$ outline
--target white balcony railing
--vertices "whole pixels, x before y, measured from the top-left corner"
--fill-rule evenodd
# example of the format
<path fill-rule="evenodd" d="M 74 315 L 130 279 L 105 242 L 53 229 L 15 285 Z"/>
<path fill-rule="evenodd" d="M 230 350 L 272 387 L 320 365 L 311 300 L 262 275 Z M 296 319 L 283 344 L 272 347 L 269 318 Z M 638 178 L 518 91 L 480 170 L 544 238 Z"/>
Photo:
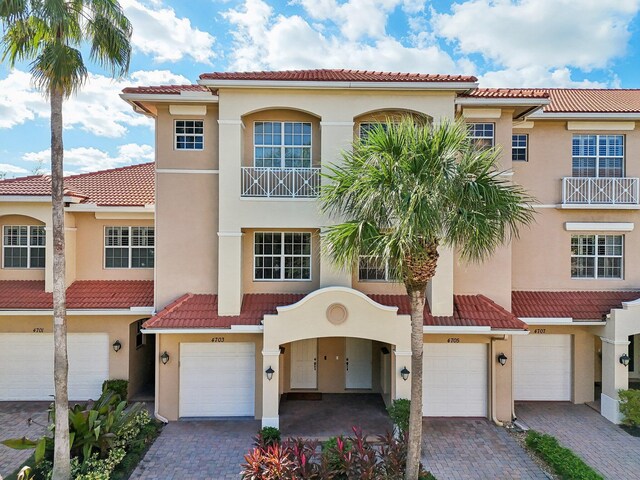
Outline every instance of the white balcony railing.
<path fill-rule="evenodd" d="M 617 177 L 563 177 L 562 192 L 563 204 L 581 204 L 588 205 L 592 204 L 601 205 L 637 205 L 639 202 L 639 178 Z"/>
<path fill-rule="evenodd" d="M 274 168 L 252 167 L 242 167 L 242 197 L 293 198 L 308 198 L 317 197 L 319 193 L 320 181 L 320 168 Z"/>

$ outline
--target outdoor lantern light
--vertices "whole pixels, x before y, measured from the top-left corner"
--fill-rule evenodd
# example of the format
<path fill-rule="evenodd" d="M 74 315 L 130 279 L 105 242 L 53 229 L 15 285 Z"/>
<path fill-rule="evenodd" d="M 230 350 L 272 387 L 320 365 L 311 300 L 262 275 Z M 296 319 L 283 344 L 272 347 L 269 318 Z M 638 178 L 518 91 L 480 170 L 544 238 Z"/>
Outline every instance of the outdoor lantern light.
<path fill-rule="evenodd" d="M 275 372 L 270 365 L 267 370 L 265 372 L 268 380 L 271 381 Z"/>
<path fill-rule="evenodd" d="M 410 373 L 410 372 L 405 365 L 400 372 L 400 374 L 404 381 L 407 381 L 409 377 Z"/>
<path fill-rule="evenodd" d="M 113 351 L 118 352 L 122 347 L 121 341 L 117 340 L 112 344 Z"/>
<path fill-rule="evenodd" d="M 498 362 L 503 366 L 505 365 L 508 359 L 508 358 L 504 353 L 500 353 L 497 358 Z"/>
<path fill-rule="evenodd" d="M 630 357 L 626 354 L 628 353 L 624 353 L 620 356 L 619 361 L 620 363 L 626 367 L 628 367 L 628 366 L 630 362 Z"/>
<path fill-rule="evenodd" d="M 165 365 L 167 364 L 170 358 L 170 357 L 167 351 L 164 351 L 160 357 L 161 362 Z"/>

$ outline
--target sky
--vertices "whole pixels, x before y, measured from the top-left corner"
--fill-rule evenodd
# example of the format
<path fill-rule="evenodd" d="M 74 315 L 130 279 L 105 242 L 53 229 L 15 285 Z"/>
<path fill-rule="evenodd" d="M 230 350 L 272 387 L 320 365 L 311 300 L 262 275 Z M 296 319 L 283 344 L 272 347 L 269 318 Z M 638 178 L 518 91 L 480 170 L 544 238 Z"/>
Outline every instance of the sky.
<path fill-rule="evenodd" d="M 112 80 L 108 73 L 86 60 L 90 75 L 81 91 L 64 104 L 65 173 L 81 173 L 151 161 L 154 157 L 153 120 L 135 113 L 118 95 L 125 86 L 195 83 L 202 72 L 332 68 L 476 75 L 482 87 L 640 88 L 640 0 L 459 0 L 455 2 L 431 0 L 119 0 L 133 27 L 133 54 L 128 77 Z M 0 62 L 0 175 L 10 177 L 49 172 L 49 106 L 31 83 L 28 62 L 11 68 Z"/>

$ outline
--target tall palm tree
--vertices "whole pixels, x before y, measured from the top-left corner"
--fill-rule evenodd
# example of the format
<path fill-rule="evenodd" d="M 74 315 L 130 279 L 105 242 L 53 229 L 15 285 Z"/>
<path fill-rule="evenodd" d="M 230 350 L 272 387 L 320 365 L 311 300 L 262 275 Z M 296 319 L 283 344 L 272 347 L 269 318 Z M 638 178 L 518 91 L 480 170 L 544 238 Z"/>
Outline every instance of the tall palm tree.
<path fill-rule="evenodd" d="M 406 480 L 418 479 L 422 432 L 423 323 L 426 286 L 436 273 L 439 246 L 456 248 L 466 260 L 482 260 L 512 236 L 517 236 L 520 226 L 533 220 L 532 199 L 521 187 L 510 182 L 499 170 L 497 162 L 500 152 L 493 148 L 481 148 L 469 139 L 467 126 L 461 121 L 435 124 L 406 117 L 397 122 L 388 121 L 371 129 L 365 137 L 354 142 L 351 150 L 343 152 L 343 163 L 330 167 L 326 176 L 328 181 L 321 193 L 322 212 L 345 221 L 327 228 L 325 239 L 326 250 L 342 268 L 353 268 L 361 255 L 372 255 L 388 265 L 390 276 L 404 284 L 411 301 L 411 343 L 412 347 L 410 420 Z"/>
<path fill-rule="evenodd" d="M 86 47 L 90 49 L 90 59 L 111 71 L 113 77 L 125 75 L 128 70 L 131 52 L 130 40 L 132 31 L 130 22 L 124 15 L 117 0 L 0 0 L 0 22 L 4 28 L 2 39 L 3 54 L 2 61 L 7 60 L 12 68 L 17 62 L 28 61 L 34 83 L 50 102 L 51 122 L 52 231 L 53 243 L 53 312 L 54 334 L 55 442 L 53 480 L 67 480 L 70 476 L 69 430 L 68 419 L 68 367 L 67 344 L 63 183 L 63 128 L 62 107 L 63 101 L 81 88 L 88 75 L 81 50 Z"/>

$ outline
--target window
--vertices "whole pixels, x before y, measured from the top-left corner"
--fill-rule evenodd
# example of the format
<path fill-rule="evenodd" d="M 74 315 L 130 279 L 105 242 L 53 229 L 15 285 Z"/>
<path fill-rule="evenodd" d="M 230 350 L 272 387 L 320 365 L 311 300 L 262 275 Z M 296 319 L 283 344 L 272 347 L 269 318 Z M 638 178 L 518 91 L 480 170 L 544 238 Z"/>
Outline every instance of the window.
<path fill-rule="evenodd" d="M 572 147 L 572 177 L 624 177 L 624 135 L 574 135 Z"/>
<path fill-rule="evenodd" d="M 469 136 L 475 144 L 481 147 L 489 148 L 494 146 L 494 123 L 468 123 L 469 132 Z"/>
<path fill-rule="evenodd" d="M 154 227 L 105 227 L 105 268 L 154 268 L 154 248 L 155 244 L 154 233 Z"/>
<path fill-rule="evenodd" d="M 359 124 L 359 135 L 360 139 L 364 141 L 367 137 L 370 131 L 374 130 L 376 128 L 381 127 L 385 132 L 387 129 L 387 123 L 365 122 Z"/>
<path fill-rule="evenodd" d="M 528 161 L 528 157 L 527 152 L 528 148 L 528 135 L 524 134 L 513 134 L 512 137 L 512 161 Z"/>
<path fill-rule="evenodd" d="M 572 278 L 608 278 L 621 279 L 623 272 L 623 235 L 573 235 L 571 239 L 571 274 Z"/>
<path fill-rule="evenodd" d="M 285 281 L 294 280 L 311 280 L 311 234 L 300 232 L 256 232 L 254 236 L 254 280 L 281 280 Z"/>
<path fill-rule="evenodd" d="M 143 320 L 138 320 L 136 323 L 136 337 L 135 341 L 136 345 L 136 349 L 140 348 L 146 344 L 146 339 L 142 332 L 142 327 L 144 323 L 147 319 L 141 319 Z"/>
<path fill-rule="evenodd" d="M 387 264 L 381 260 L 380 257 L 372 256 L 360 256 L 358 264 L 358 275 L 360 281 L 389 281 Z"/>
<path fill-rule="evenodd" d="M 3 268 L 45 268 L 45 246 L 46 238 L 44 226 L 4 226 L 3 231 Z"/>
<path fill-rule="evenodd" d="M 311 123 L 303 122 L 254 122 L 254 166 L 269 168 L 311 168 Z"/>
<path fill-rule="evenodd" d="M 175 148 L 178 150 L 203 150 L 204 139 L 203 126 L 203 120 L 175 120 Z"/>

